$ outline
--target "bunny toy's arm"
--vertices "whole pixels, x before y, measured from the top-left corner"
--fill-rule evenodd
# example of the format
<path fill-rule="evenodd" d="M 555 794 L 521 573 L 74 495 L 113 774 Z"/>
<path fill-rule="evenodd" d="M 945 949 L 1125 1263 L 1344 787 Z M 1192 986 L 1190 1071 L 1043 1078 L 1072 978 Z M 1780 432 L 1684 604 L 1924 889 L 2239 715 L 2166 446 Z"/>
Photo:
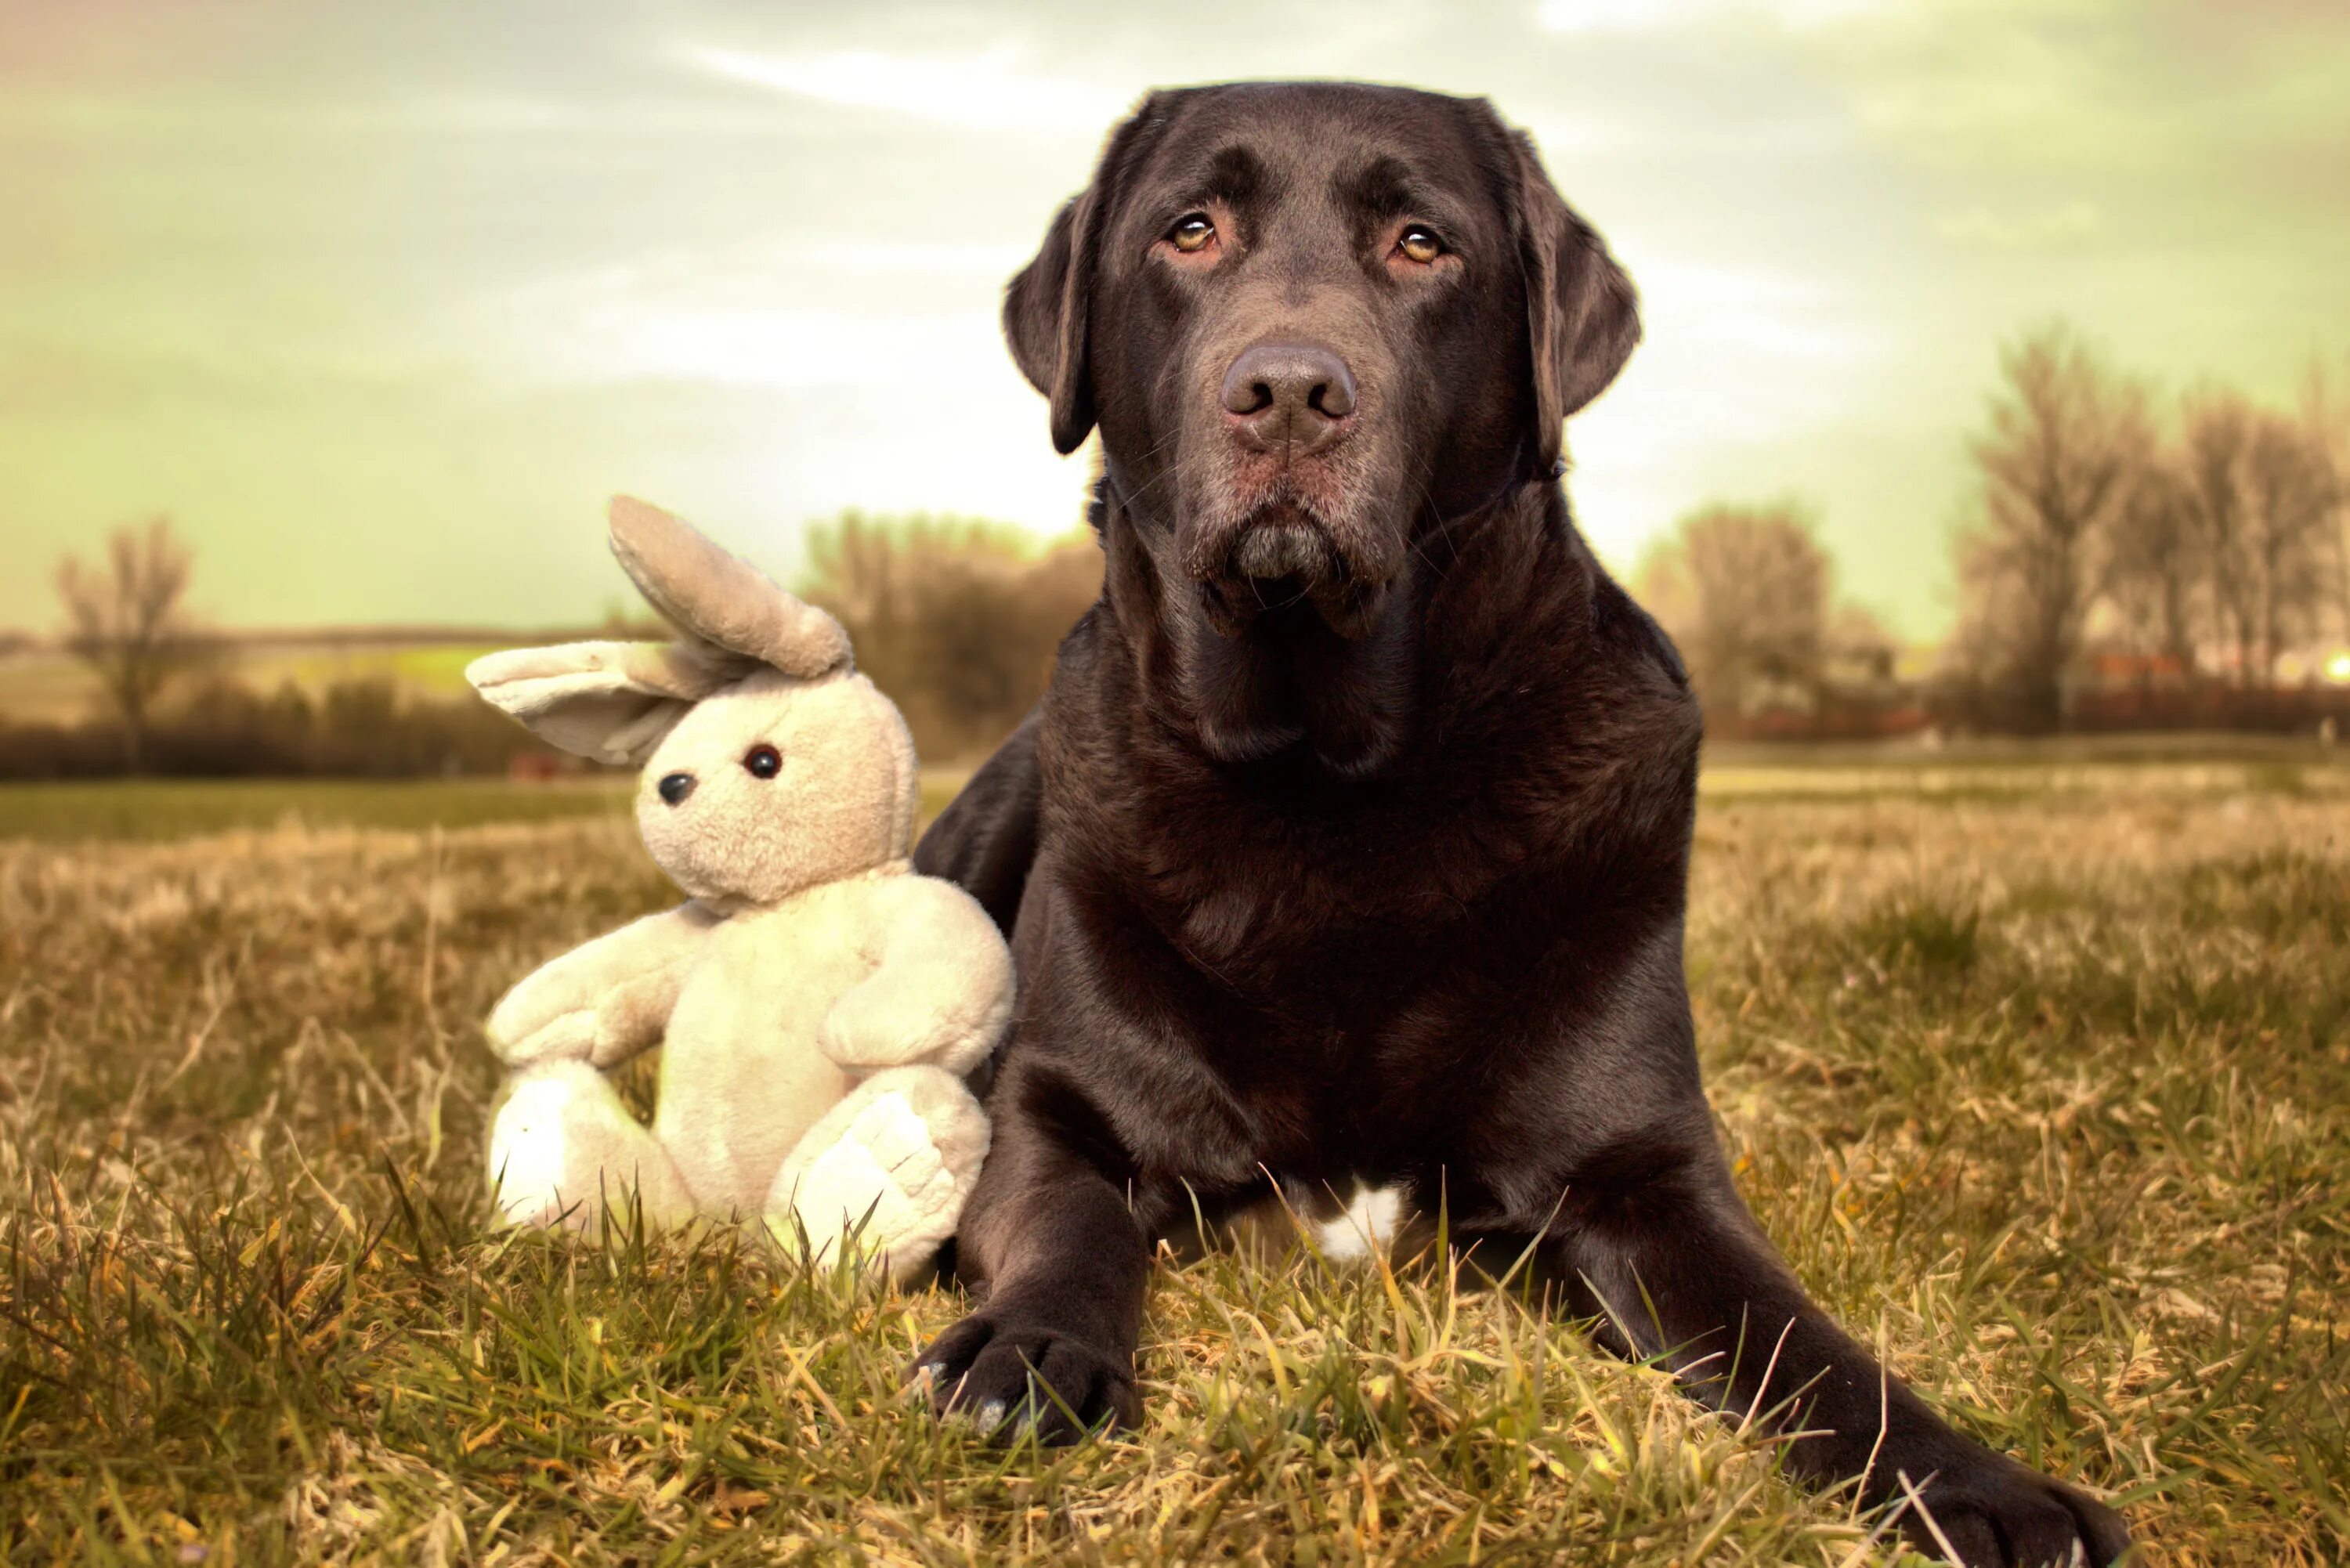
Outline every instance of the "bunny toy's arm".
<path fill-rule="evenodd" d="M 621 1062 L 659 1042 L 685 976 L 720 918 L 698 903 L 691 903 L 642 919 L 577 948 L 543 966 L 513 988 L 493 1011 L 484 1029 L 492 1048 L 509 1067 L 560 1059 L 584 1060 L 601 1069 Z"/>
<path fill-rule="evenodd" d="M 1014 989 L 1011 956 L 990 917 L 965 892 L 941 880 L 910 875 L 876 883 L 867 942 L 878 958 L 876 969 L 833 1004 L 819 1032 L 819 1045 L 835 1063 L 858 1071 L 927 1062 L 960 1075 L 972 1070 L 995 1047 L 1010 1020 Z"/>

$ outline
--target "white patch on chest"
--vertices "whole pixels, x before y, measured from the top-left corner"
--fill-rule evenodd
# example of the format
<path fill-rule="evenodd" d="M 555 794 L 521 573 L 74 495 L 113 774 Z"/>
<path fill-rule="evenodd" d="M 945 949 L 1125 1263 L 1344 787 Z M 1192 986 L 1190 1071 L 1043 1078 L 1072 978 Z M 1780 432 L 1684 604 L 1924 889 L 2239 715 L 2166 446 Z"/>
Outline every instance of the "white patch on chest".
<path fill-rule="evenodd" d="M 1333 1261 L 1352 1262 L 1367 1258 L 1374 1250 L 1383 1249 L 1394 1241 L 1404 1215 L 1402 1192 L 1395 1186 L 1357 1189 L 1346 1209 L 1335 1217 L 1314 1223 L 1315 1241 L 1323 1256 Z"/>

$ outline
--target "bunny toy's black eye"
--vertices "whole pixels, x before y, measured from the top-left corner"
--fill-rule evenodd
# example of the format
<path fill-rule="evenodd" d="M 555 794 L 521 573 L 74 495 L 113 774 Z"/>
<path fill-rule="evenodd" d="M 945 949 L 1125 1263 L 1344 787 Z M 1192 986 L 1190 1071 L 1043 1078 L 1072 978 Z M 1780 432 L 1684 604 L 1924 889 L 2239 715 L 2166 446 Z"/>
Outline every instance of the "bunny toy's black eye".
<path fill-rule="evenodd" d="M 781 754 L 774 746 L 763 743 L 753 747 L 743 759 L 743 765 L 754 777 L 763 780 L 774 779 L 781 770 Z"/>

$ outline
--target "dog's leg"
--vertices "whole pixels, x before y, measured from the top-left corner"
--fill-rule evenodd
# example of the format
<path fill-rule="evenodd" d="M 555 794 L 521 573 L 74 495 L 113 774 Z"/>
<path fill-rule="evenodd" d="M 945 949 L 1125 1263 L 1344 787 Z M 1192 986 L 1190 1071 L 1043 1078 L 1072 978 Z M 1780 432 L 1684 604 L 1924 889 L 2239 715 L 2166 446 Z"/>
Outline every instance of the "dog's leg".
<path fill-rule="evenodd" d="M 1967 1564 L 2011 1568 L 2046 1563 L 2110 1563 L 2128 1544 L 2120 1518 L 2095 1501 L 1954 1431 L 1814 1305 L 1743 1206 L 1709 1131 L 1594 1163 L 1638 1172 L 1636 1179 L 1587 1181 L 1571 1191 L 1536 1251 L 1541 1270 L 1579 1310 L 1599 1317 L 1601 1337 L 1620 1353 L 1659 1358 L 1697 1398 L 1769 1431 L 1789 1434 L 1785 1461 L 1792 1471 L 1820 1483 L 1860 1480 L 1863 1499 L 1880 1504 L 1916 1490 L 1932 1523 L 1912 1504 L 1901 1521 L 1913 1544 L 1929 1552 L 1952 1546 Z M 1506 1240 L 1495 1238 L 1492 1256 L 1516 1256 Z"/>
<path fill-rule="evenodd" d="M 993 1144 L 958 1234 L 957 1271 L 983 1293 L 982 1305 L 923 1351 L 913 1370 L 941 1414 L 962 1414 L 989 1432 L 1008 1438 L 1031 1426 L 1045 1441 L 1066 1441 L 1107 1423 L 1132 1425 L 1139 1415 L 1133 1375 L 1150 1260 L 1147 1234 L 1167 1205 L 1149 1193 L 1129 1193 L 1035 1118 L 1014 1112 L 997 1116 Z"/>
<path fill-rule="evenodd" d="M 1029 717 L 979 769 L 921 837 L 912 858 L 920 873 L 953 882 L 972 895 L 1007 935 L 1013 930 L 1036 850 L 1042 791 L 1037 754 L 1041 709 Z"/>

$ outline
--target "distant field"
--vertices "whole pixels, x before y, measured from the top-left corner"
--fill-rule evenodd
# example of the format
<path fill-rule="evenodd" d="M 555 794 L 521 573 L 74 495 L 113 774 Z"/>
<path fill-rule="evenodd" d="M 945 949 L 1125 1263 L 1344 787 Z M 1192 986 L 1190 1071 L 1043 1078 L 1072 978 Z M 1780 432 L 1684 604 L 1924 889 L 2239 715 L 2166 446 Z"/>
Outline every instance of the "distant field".
<path fill-rule="evenodd" d="M 616 774 L 546 784 L 513 784 L 501 780 L 355 781 L 322 780 L 193 781 L 140 780 L 0 784 L 0 840 L 160 840 L 280 826 L 416 829 L 628 815 L 632 776 Z M 1734 753 L 1701 775 L 1701 794 L 1718 800 L 1914 798 L 1924 800 L 2012 800 L 2122 791 L 2141 795 L 2204 798 L 2276 794 L 2350 799 L 2350 755 L 2307 746 L 2272 744 L 2210 761 L 2056 753 L 2063 760 L 2033 761 L 2008 751 L 1973 759 L 1832 751 L 1817 756 L 1784 751 Z M 968 769 L 926 770 L 922 815 L 925 822 L 953 797 Z"/>
<path fill-rule="evenodd" d="M 108 807 L 43 794 L 47 830 L 0 835 L 0 1559 L 28 1562 L 613 1563 L 718 1560 L 899 1565 L 1586 1563 L 1628 1568 L 1905 1563 L 1872 1517 L 1785 1484 L 1769 1445 L 1693 1411 L 1659 1374 L 1599 1355 L 1581 1329 L 1419 1267 L 1378 1272 L 1227 1254 L 1158 1270 L 1139 1371 L 1149 1405 L 1142 1431 L 1064 1453 L 1003 1452 L 905 1407 L 899 1372 L 964 1305 L 951 1291 L 893 1292 L 817 1274 L 730 1236 L 572 1243 L 487 1231 L 479 1150 L 497 1076 L 477 1023 L 500 991 L 544 958 L 675 897 L 644 859 L 617 789 L 138 784 Z M 1714 1106 L 1757 1215 L 1822 1299 L 1969 1431 L 2117 1501 L 2152 1563 L 2309 1567 L 2350 1560 L 2350 803 L 2329 763 L 2267 758 L 2000 774 L 1740 763 L 1709 779 L 1693 863 L 1688 970 Z M 26 791 L 5 791 L 0 822 L 26 823 Z"/>
<path fill-rule="evenodd" d="M 387 680 L 405 694 L 435 697 L 460 695 L 468 690 L 462 672 L 468 662 L 493 649 L 489 644 L 267 646 L 234 650 L 219 670 L 265 692 L 287 682 L 313 694 L 340 681 Z M 87 668 L 61 653 L 45 652 L 0 657 L 0 721 L 66 722 L 86 718 L 99 709 L 99 688 Z"/>
<path fill-rule="evenodd" d="M 98 840 L 162 841 L 237 830 L 348 828 L 417 830 L 598 816 L 631 824 L 633 774 L 617 774 L 548 784 L 516 784 L 499 780 L 359 781 L 327 780 L 117 780 L 0 784 L 0 838 L 58 843 Z M 958 771 L 932 771 L 923 777 L 923 820 L 950 800 L 965 775 Z"/>
<path fill-rule="evenodd" d="M 518 786 L 500 781 L 181 780 L 115 780 L 0 784 L 0 839 L 21 838 L 55 842 L 87 840 L 170 840 L 233 830 L 345 827 L 416 830 L 603 815 L 623 818 L 629 809 L 629 779 Z"/>
<path fill-rule="evenodd" d="M 2312 747 L 2278 748 L 2268 754 L 2198 760 L 2068 757 L 2057 753 L 2039 761 L 2005 756 L 1954 759 L 1913 753 L 1864 760 L 1850 757 L 1792 758 L 1711 763 L 1700 775 L 1700 794 L 1721 799 L 1780 797 L 1827 799 L 1887 796 L 1947 801 L 1968 799 L 2022 800 L 2052 796 L 2094 796 L 2116 793 L 2214 797 L 2250 793 L 2350 796 L 2350 755 Z"/>

